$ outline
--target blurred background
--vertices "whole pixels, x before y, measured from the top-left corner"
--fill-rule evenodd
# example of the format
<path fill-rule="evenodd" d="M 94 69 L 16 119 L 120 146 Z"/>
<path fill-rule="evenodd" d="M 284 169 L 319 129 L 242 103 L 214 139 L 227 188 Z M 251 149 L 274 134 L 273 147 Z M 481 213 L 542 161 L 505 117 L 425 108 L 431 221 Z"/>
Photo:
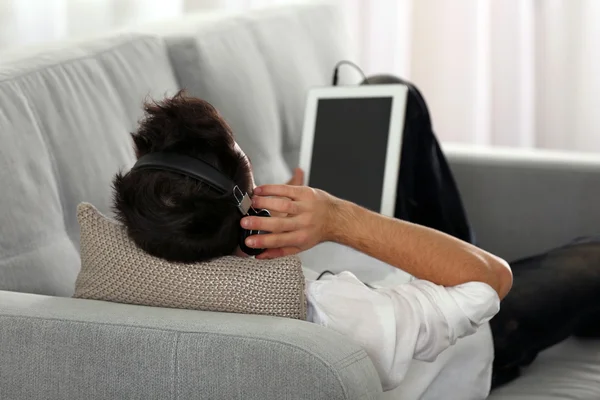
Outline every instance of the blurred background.
<path fill-rule="evenodd" d="M 347 24 L 350 43 L 354 50 L 355 60 L 368 74 L 386 72 L 410 79 L 420 87 L 432 111 L 436 133 L 442 141 L 502 146 L 600 152 L 600 25 L 600 0 L 337 0 Z M 0 0 L 0 50 L 70 38 L 90 36 L 130 25 L 174 17 L 184 14 L 218 9 L 235 11 L 291 2 L 291 0 Z"/>

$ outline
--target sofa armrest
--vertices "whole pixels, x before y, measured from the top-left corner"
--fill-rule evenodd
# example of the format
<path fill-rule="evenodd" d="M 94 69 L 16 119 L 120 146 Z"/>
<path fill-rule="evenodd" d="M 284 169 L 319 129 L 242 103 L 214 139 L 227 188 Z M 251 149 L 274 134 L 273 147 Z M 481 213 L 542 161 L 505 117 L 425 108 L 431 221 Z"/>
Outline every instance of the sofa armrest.
<path fill-rule="evenodd" d="M 518 258 L 532 255 L 569 242 L 578 237 L 600 235 L 600 157 L 596 155 L 510 149 L 484 148 L 446 144 L 443 148 L 457 182 L 469 218 L 475 231 L 478 245 L 510 261 Z"/>
<path fill-rule="evenodd" d="M 5 399 L 143 399 L 295 399 L 375 399 L 381 392 L 381 385 L 373 364 L 361 348 L 347 339 L 325 328 L 306 322 L 280 318 L 156 308 L 0 291 L 0 398 Z"/>

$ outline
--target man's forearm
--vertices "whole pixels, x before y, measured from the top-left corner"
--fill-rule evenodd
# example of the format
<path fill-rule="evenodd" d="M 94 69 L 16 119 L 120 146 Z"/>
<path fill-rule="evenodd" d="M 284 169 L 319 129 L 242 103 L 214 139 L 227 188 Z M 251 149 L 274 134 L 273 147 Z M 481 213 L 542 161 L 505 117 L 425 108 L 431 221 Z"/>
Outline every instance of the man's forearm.
<path fill-rule="evenodd" d="M 487 283 L 496 290 L 501 298 L 507 294 L 512 284 L 512 275 L 506 262 L 472 245 L 435 230 L 403 221 L 386 217 L 367 210 L 352 203 L 340 200 L 335 206 L 332 217 L 335 223 L 331 230 L 331 240 L 346 245 L 396 267 L 420 279 L 424 279 L 443 286 L 453 286 L 467 282 L 476 281 Z"/>

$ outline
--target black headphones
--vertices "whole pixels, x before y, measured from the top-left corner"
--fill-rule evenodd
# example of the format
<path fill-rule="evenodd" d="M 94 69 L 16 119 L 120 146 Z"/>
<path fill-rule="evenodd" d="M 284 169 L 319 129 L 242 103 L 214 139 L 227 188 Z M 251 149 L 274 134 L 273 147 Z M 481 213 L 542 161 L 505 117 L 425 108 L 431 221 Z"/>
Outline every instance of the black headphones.
<path fill-rule="evenodd" d="M 217 169 L 203 160 L 188 156 L 165 152 L 157 152 L 145 155 L 139 158 L 131 171 L 146 170 L 158 170 L 176 173 L 198 180 L 206 184 L 214 190 L 224 195 L 231 194 L 234 206 L 235 204 L 242 216 L 251 216 L 270 217 L 270 214 L 266 209 L 256 210 L 252 207 L 252 202 L 248 193 L 242 192 L 238 185 L 236 184 Z M 261 254 L 265 249 L 248 248 L 245 243 L 246 238 L 252 235 L 267 233 L 262 231 L 250 230 L 244 229 L 240 227 L 239 244 L 242 251 L 247 254 L 253 256 Z"/>

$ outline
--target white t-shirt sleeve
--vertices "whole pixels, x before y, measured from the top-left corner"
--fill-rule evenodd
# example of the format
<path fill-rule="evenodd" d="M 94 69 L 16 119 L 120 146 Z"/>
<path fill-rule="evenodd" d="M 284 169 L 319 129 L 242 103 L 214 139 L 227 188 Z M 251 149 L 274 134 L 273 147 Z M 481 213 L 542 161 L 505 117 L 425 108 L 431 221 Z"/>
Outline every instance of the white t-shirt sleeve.
<path fill-rule="evenodd" d="M 398 386 L 403 379 L 412 359 L 434 361 L 439 354 L 453 344 L 460 338 L 475 333 L 478 327 L 491 319 L 499 311 L 499 299 L 496 292 L 486 283 L 472 282 L 453 287 L 443 287 L 427 281 L 417 280 L 389 288 L 370 289 L 348 271 L 323 280 L 308 282 L 307 289 L 309 320 L 334 330 L 353 339 L 367 351 L 379 374 L 384 390 L 390 390 Z"/>

